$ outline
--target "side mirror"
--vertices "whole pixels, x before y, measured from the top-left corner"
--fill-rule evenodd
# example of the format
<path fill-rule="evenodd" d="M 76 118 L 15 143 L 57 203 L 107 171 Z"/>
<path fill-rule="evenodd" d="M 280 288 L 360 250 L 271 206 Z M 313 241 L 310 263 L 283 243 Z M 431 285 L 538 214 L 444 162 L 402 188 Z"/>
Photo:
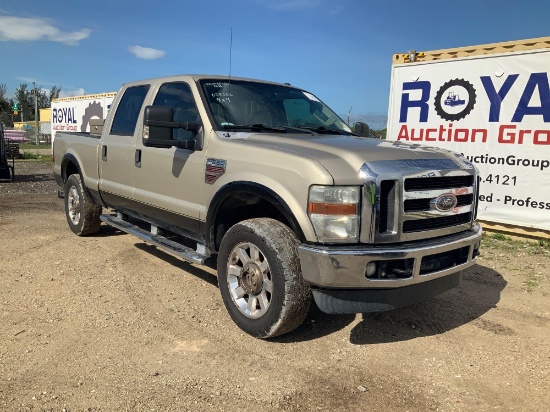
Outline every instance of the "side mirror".
<path fill-rule="evenodd" d="M 362 137 L 370 137 L 370 130 L 369 126 L 365 123 L 361 122 L 356 122 L 354 126 L 354 133 Z"/>
<path fill-rule="evenodd" d="M 172 123 L 173 113 L 172 107 L 157 106 L 145 106 L 144 117 L 143 144 L 147 147 L 156 147 L 167 148 L 175 146 L 179 143 L 172 138 L 172 128 L 168 125 Z"/>
<path fill-rule="evenodd" d="M 143 142 L 144 146 L 151 147 L 169 148 L 174 146 L 187 149 L 198 150 L 194 140 L 182 140 L 173 139 L 172 134 L 173 129 L 182 129 L 186 131 L 190 131 L 197 132 L 200 128 L 202 124 L 195 122 L 179 122 L 173 121 L 173 108 L 164 106 L 145 106 L 144 119 Z"/>

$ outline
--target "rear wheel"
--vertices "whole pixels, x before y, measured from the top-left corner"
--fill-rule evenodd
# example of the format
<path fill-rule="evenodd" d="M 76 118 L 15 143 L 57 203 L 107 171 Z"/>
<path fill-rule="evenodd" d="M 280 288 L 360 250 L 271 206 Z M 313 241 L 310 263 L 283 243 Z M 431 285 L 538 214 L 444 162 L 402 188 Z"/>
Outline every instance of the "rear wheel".
<path fill-rule="evenodd" d="M 93 203 L 91 199 L 84 190 L 80 175 L 74 174 L 67 179 L 64 188 L 64 195 L 65 213 L 69 226 L 74 233 L 81 236 L 98 233 L 101 223 L 99 217 L 102 211 L 102 207 Z"/>
<path fill-rule="evenodd" d="M 230 228 L 223 238 L 218 257 L 218 277 L 221 294 L 225 305 L 234 322 L 243 330 L 249 334 L 261 338 L 271 338 L 291 331 L 302 323 L 308 312 L 311 302 L 311 293 L 308 285 L 303 281 L 297 251 L 298 240 L 290 228 L 275 220 L 263 218 L 243 221 Z"/>

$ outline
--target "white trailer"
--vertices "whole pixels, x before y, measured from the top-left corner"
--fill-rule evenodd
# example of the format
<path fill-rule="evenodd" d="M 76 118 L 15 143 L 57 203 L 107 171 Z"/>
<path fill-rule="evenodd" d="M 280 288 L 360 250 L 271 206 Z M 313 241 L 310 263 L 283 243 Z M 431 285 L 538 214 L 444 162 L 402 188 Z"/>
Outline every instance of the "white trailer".
<path fill-rule="evenodd" d="M 74 97 L 60 98 L 52 100 L 51 109 L 51 123 L 52 145 L 57 131 L 82 132 L 90 132 L 89 123 L 90 119 L 105 119 L 108 111 L 117 92 L 106 93 L 78 96 Z"/>
<path fill-rule="evenodd" d="M 393 56 L 387 138 L 398 144 L 404 142 L 441 147 L 462 154 L 480 170 L 481 176 L 478 217 L 484 221 L 550 231 L 550 91 L 549 81 L 550 59 L 550 36 L 514 42 L 499 43 L 418 53 L 414 51 Z"/>

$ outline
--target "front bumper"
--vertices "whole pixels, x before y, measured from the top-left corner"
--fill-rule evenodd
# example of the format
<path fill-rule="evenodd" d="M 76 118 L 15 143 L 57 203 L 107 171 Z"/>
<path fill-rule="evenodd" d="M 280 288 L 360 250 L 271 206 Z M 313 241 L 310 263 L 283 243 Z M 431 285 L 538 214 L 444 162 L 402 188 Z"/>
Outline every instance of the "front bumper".
<path fill-rule="evenodd" d="M 325 246 L 301 244 L 298 249 L 304 280 L 312 286 L 314 297 L 321 310 L 330 313 L 353 313 L 386 310 L 410 304 L 420 300 L 435 296 L 457 285 L 460 279 L 459 272 L 473 265 L 477 257 L 482 234 L 481 226 L 477 224 L 470 230 L 449 236 L 389 246 Z M 375 279 L 367 277 L 367 266 L 371 261 L 379 265 L 407 265 L 412 268 L 408 274 Z M 394 290 L 403 287 L 403 292 Z"/>

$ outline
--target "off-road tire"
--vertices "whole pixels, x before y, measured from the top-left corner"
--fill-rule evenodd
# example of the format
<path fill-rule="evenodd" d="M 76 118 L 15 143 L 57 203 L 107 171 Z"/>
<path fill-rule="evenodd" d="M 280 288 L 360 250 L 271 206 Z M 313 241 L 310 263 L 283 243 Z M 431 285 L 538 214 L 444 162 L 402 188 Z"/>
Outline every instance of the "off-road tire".
<path fill-rule="evenodd" d="M 99 217 L 102 211 L 102 207 L 94 203 L 86 192 L 83 185 L 79 174 L 74 174 L 69 176 L 64 186 L 64 202 L 66 218 L 70 228 L 76 235 L 83 236 L 93 234 L 99 231 L 101 223 Z"/>
<path fill-rule="evenodd" d="M 308 313 L 312 298 L 310 289 L 303 279 L 297 251 L 298 240 L 292 230 L 278 221 L 266 218 L 257 218 L 243 221 L 231 227 L 223 237 L 218 256 L 218 282 L 223 301 L 232 319 L 243 331 L 257 338 L 270 338 L 290 332 L 299 326 L 303 321 Z M 238 305 L 237 300 L 242 304 L 248 295 L 248 303 L 253 295 L 247 294 L 241 298 L 236 300 L 236 294 L 235 284 L 242 282 L 245 276 L 245 270 L 240 276 L 235 276 L 235 267 L 241 263 L 236 261 L 235 249 L 249 247 L 248 251 L 257 250 L 256 255 L 260 256 L 258 260 L 265 260 L 269 269 L 262 282 L 264 290 L 271 289 L 269 304 L 265 311 L 261 311 L 261 305 L 258 301 L 261 315 L 256 317 L 244 313 L 243 308 Z M 267 266 L 262 262 L 261 266 Z"/>

